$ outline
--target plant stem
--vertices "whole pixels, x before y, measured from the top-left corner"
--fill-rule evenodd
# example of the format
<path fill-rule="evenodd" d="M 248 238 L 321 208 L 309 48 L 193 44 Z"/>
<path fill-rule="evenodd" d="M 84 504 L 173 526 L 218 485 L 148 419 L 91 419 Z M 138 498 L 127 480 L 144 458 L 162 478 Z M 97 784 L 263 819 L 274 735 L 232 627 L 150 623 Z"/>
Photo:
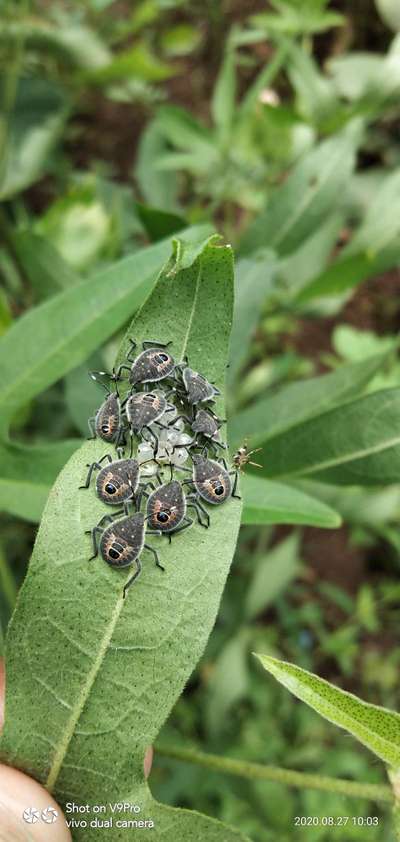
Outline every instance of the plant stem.
<path fill-rule="evenodd" d="M 273 766 L 241 761 L 173 746 L 156 745 L 156 751 L 159 755 L 199 765 L 218 772 L 240 776 L 252 780 L 271 780 L 289 786 L 327 791 L 350 797 L 364 798 L 382 803 L 393 803 L 393 796 L 389 786 L 369 783 L 360 783 L 352 781 L 305 773 Z"/>

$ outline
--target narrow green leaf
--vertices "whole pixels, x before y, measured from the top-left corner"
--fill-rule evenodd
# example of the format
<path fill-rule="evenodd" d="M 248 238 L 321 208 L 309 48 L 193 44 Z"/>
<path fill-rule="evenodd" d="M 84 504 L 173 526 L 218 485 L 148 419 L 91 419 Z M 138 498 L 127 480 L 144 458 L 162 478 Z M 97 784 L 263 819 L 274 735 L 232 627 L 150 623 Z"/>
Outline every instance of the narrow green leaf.
<path fill-rule="evenodd" d="M 15 515 L 25 520 L 35 522 L 39 521 L 51 487 L 57 475 L 73 453 L 81 443 L 81 439 L 73 439 L 54 443 L 48 443 L 44 445 L 26 446 L 15 443 L 0 444 L 0 511 Z"/>
<path fill-rule="evenodd" d="M 343 194 L 354 166 L 359 134 L 357 127 L 353 125 L 350 130 L 324 141 L 301 159 L 283 185 L 274 192 L 267 208 L 248 228 L 241 242 L 241 253 L 246 254 L 263 247 L 273 248 L 281 254 L 286 255 L 298 248 L 333 209 L 339 207 L 343 199 Z"/>
<path fill-rule="evenodd" d="M 238 633 L 227 642 L 218 657 L 214 665 L 209 684 L 206 707 L 206 720 L 211 735 L 215 735 L 222 729 L 227 715 L 233 706 L 241 700 L 248 690 L 249 680 L 249 629 L 240 627 Z"/>
<path fill-rule="evenodd" d="M 397 482 L 400 474 L 400 388 L 382 390 L 337 407 L 314 418 L 308 420 L 269 441 L 265 471 L 268 476 L 310 476 L 339 485 L 383 485 Z"/>
<path fill-rule="evenodd" d="M 216 127 L 219 141 L 223 143 L 227 141 L 231 130 L 235 112 L 236 77 L 235 68 L 235 51 L 229 39 L 228 39 L 221 68 L 214 89 L 211 104 L 211 111 L 214 123 Z"/>
<path fill-rule="evenodd" d="M 275 262 L 273 252 L 268 252 L 251 259 L 244 259 L 238 262 L 235 273 L 235 307 L 230 349 L 230 360 L 228 374 L 228 383 L 232 385 L 247 358 L 250 344 L 254 331 L 258 324 L 264 303 L 274 288 L 275 277 L 274 272 Z"/>
<path fill-rule="evenodd" d="M 174 174 L 158 169 L 156 165 L 158 160 L 166 153 L 169 147 L 162 128 L 155 119 L 149 122 L 142 134 L 140 139 L 134 173 L 144 200 L 150 205 L 169 212 L 177 210 L 177 202 L 178 184 Z"/>
<path fill-rule="evenodd" d="M 293 533 L 274 547 L 259 559 L 255 559 L 255 571 L 245 597 L 245 607 L 246 617 L 252 619 L 274 602 L 293 580 L 300 570 L 299 551 L 299 538 L 297 534 Z"/>
<path fill-rule="evenodd" d="M 167 239 L 150 247 L 144 248 L 104 270 L 80 284 L 54 296 L 19 319 L 0 341 L 0 401 L 1 423 L 4 431 L 17 409 L 76 366 L 126 322 L 128 313 L 132 313 L 142 303 L 154 284 L 157 272 L 169 253 L 171 240 Z M 182 238 L 198 240 L 210 230 L 209 226 L 198 226 L 183 232 Z"/>
<path fill-rule="evenodd" d="M 400 715 L 385 708 L 364 702 L 353 694 L 344 691 L 313 674 L 292 664 L 265 655 L 257 654 L 262 666 L 298 698 L 305 702 L 327 720 L 348 731 L 375 754 L 388 764 L 396 767 L 400 766 Z"/>
<path fill-rule="evenodd" d="M 333 406 L 359 394 L 385 362 L 388 354 L 380 354 L 362 361 L 343 366 L 328 374 L 284 386 L 256 402 L 251 406 L 234 416 L 229 422 L 229 439 L 232 449 L 236 449 L 246 438 L 254 445 L 259 445 L 294 427 L 304 420 L 319 414 Z"/>
<path fill-rule="evenodd" d="M 315 498 L 291 486 L 261 478 L 251 474 L 245 474 L 242 479 L 241 487 L 244 501 L 243 524 L 299 524 L 329 528 L 338 528 L 341 524 L 341 517 L 334 509 Z"/>
<path fill-rule="evenodd" d="M 35 78 L 30 78 L 19 81 L 15 104 L 7 123 L 7 143 L 0 173 L 0 200 L 8 199 L 27 187 L 46 171 L 51 150 L 60 134 L 68 114 L 68 110 L 64 94 L 60 88 L 53 83 Z"/>
<path fill-rule="evenodd" d="M 320 295 L 336 295 L 350 289 L 365 279 L 395 266 L 400 260 L 400 246 L 399 242 L 400 228 L 398 220 L 400 211 L 400 171 L 397 170 L 386 178 L 376 195 L 362 223 L 346 248 L 342 251 L 340 259 L 324 272 L 313 279 L 299 297 L 299 301 L 305 301 Z"/>
<path fill-rule="evenodd" d="M 74 454 L 57 481 L 46 508 L 25 583 L 20 594 L 8 635 L 6 719 L 0 746 L 1 758 L 43 781 L 62 805 L 71 800 L 87 803 L 133 802 L 141 805 L 140 819 L 155 821 L 154 837 L 167 842 L 200 840 L 244 842 L 244 836 L 211 819 L 186 811 L 174 810 L 154 801 L 143 775 L 143 756 L 148 745 L 152 744 L 200 656 L 212 627 L 234 550 L 240 519 L 240 503 L 236 499 L 211 512 L 212 528 L 204 531 L 196 524 L 171 542 L 152 536 L 150 542 L 157 546 L 166 569 L 163 574 L 144 551 L 142 575 L 123 601 L 122 588 L 130 573 L 113 570 L 100 559 L 88 564 L 92 543 L 83 530 L 91 528 L 106 511 L 92 489 L 77 491 L 87 471 L 86 465 L 105 453 L 103 441 L 89 441 Z M 206 373 L 223 390 L 232 313 L 233 281 L 231 248 L 209 244 L 187 250 L 179 244 L 173 261 L 169 261 L 156 288 L 132 324 L 127 335 L 139 341 L 151 337 L 174 341 L 174 356 L 180 360 L 187 353 L 192 364 Z M 74 829 L 74 842 L 108 842 L 111 834 L 107 828 Z M 123 842 L 127 832 L 114 826 L 112 838 Z M 110 807 L 103 818 L 112 818 Z M 221 397 L 217 412 L 224 409 Z"/>

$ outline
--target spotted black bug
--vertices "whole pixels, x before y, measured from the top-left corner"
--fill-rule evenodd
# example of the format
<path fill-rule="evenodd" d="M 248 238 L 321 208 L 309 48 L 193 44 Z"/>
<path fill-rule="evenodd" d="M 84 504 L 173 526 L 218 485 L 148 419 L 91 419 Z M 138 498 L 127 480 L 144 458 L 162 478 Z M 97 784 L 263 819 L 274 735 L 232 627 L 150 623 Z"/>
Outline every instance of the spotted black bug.
<path fill-rule="evenodd" d="M 208 503 L 215 505 L 223 504 L 230 496 L 239 498 L 236 492 L 238 477 L 238 471 L 229 471 L 225 458 L 220 461 L 210 459 L 202 455 L 196 454 L 191 456 L 193 463 L 193 472 L 192 479 L 188 480 L 184 480 L 182 484 L 187 483 L 191 483 L 195 489 L 195 496 L 189 495 L 190 499 L 196 499 L 197 494 Z M 232 486 L 231 476 L 236 477 Z"/>
<path fill-rule="evenodd" d="M 155 424 L 164 429 L 167 425 L 163 424 L 160 419 L 166 413 L 174 411 L 174 407 L 168 403 L 166 397 L 160 393 L 152 392 L 140 392 L 129 395 L 122 404 L 128 420 L 131 433 L 142 434 L 145 429 L 155 443 L 155 456 L 157 455 L 158 447 L 158 436 L 150 426 Z"/>
<path fill-rule="evenodd" d="M 219 395 L 220 391 L 201 374 L 191 368 L 186 364 L 182 370 L 182 380 L 186 399 L 189 404 L 194 405 L 203 402 L 215 403 L 214 397 Z"/>
<path fill-rule="evenodd" d="M 125 370 L 129 371 L 129 381 L 132 386 L 159 381 L 171 376 L 174 372 L 175 366 L 175 361 L 167 349 L 171 342 L 165 344 L 153 341 L 143 341 L 142 346 L 143 350 L 137 357 L 131 358 L 137 346 L 134 341 L 130 338 L 131 348 L 127 356 L 127 360 L 130 364 L 123 363 L 118 368 L 116 372 L 112 375 L 112 379 L 117 380 L 121 379 L 121 372 Z"/>
<path fill-rule="evenodd" d="M 118 449 L 119 460 L 115 460 L 109 453 L 105 454 L 102 458 L 97 461 L 87 465 L 89 469 L 85 483 L 79 488 L 86 489 L 89 487 L 94 470 L 98 470 L 99 472 L 96 478 L 96 488 L 97 496 L 105 503 L 111 505 L 119 505 L 135 498 L 136 493 L 139 485 L 139 464 L 136 459 L 128 458 L 121 458 L 121 449 Z M 109 463 L 104 466 L 101 464 L 106 461 Z"/>
<path fill-rule="evenodd" d="M 144 548 L 153 553 L 156 565 L 162 570 L 166 569 L 161 565 L 156 549 L 145 543 L 145 516 L 140 512 L 129 515 L 125 509 L 126 516 L 114 522 L 121 512 L 111 515 L 105 515 L 91 531 L 93 543 L 93 554 L 90 560 L 96 558 L 100 552 L 102 559 L 112 567 L 119 568 L 127 567 L 135 562 L 136 568 L 134 573 L 125 584 L 123 590 L 123 597 L 125 598 L 126 592 L 141 572 L 140 554 Z M 160 531 L 150 531 L 149 534 L 156 534 L 160 535 Z"/>
<path fill-rule="evenodd" d="M 180 482 L 172 479 L 172 465 L 171 467 L 171 481 L 162 485 L 151 493 L 148 498 L 146 511 L 148 522 L 150 527 L 167 535 L 171 542 L 171 535 L 181 532 L 189 527 L 193 524 L 193 519 L 187 516 L 186 512 L 188 505 L 194 508 L 196 512 L 199 524 L 207 528 L 209 525 L 209 517 L 207 512 L 193 501 L 188 504 Z M 200 511 L 205 515 L 206 523 L 203 523 L 200 515 Z"/>
<path fill-rule="evenodd" d="M 199 435 L 207 439 L 215 454 L 217 448 L 226 449 L 226 444 L 219 440 L 219 431 L 224 421 L 219 419 L 210 409 L 198 409 L 194 419 L 191 424 L 191 428 L 195 434 L 194 442 L 196 443 Z"/>
<path fill-rule="evenodd" d="M 105 400 L 94 416 L 88 419 L 88 423 L 89 429 L 92 434 L 89 438 L 94 438 L 99 437 L 103 440 L 109 443 L 114 443 L 118 446 L 124 438 L 124 431 L 121 412 L 121 404 L 118 392 L 111 392 L 98 376 L 103 372 L 89 372 L 90 376 L 106 390 L 107 396 Z"/>
<path fill-rule="evenodd" d="M 243 470 L 246 464 L 262 468 L 262 465 L 253 461 L 249 458 L 254 454 L 258 452 L 262 451 L 262 448 L 257 448 L 249 451 L 247 447 L 246 441 L 242 446 L 238 448 L 233 457 L 233 464 L 239 471 Z"/>

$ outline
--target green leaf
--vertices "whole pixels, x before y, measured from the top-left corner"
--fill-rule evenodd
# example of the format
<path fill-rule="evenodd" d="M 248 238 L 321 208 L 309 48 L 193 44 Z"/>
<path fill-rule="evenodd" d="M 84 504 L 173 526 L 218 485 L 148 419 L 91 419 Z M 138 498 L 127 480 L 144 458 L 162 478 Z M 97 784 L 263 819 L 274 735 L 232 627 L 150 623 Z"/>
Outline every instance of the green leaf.
<path fill-rule="evenodd" d="M 135 205 L 138 216 L 147 234 L 152 242 L 156 242 L 180 231 L 186 226 L 186 222 L 183 217 L 177 215 L 163 210 L 155 208 L 136 202 Z"/>
<path fill-rule="evenodd" d="M 95 69 L 88 70 L 82 75 L 84 80 L 97 85 L 106 85 L 115 82 L 119 82 L 131 79 L 138 79 L 150 82 L 158 82 L 173 76 L 176 72 L 174 67 L 160 60 L 150 49 L 143 40 L 131 48 L 116 55 L 108 64 Z"/>
<path fill-rule="evenodd" d="M 249 629 L 240 627 L 238 633 L 227 642 L 218 657 L 213 667 L 209 684 L 206 707 L 206 721 L 211 735 L 215 736 L 222 729 L 230 709 L 245 696 L 249 686 Z"/>
<path fill-rule="evenodd" d="M 299 296 L 301 302 L 320 295 L 334 295 L 350 289 L 363 280 L 398 264 L 400 260 L 400 228 L 398 220 L 400 211 L 400 169 L 386 177 L 367 212 L 364 220 L 346 248 L 342 250 L 341 258 L 324 272 L 312 280 Z"/>
<path fill-rule="evenodd" d="M 47 53 L 53 54 L 58 58 L 73 66 L 82 69 L 92 69 L 102 67 L 112 59 L 112 53 L 95 32 L 88 27 L 79 24 L 71 23 L 71 16 L 58 15 L 55 24 L 33 16 L 21 21 L 1 22 L 0 27 L 0 43 L 10 44 L 16 41 L 24 44 L 26 48 L 35 49 L 43 55 Z"/>
<path fill-rule="evenodd" d="M 42 445 L 26 446 L 16 443 L 0 444 L 0 463 L 1 467 L 0 484 L 0 511 L 9 513 L 35 523 L 39 521 L 51 487 L 55 478 L 72 454 L 81 443 L 81 439 L 73 439 Z"/>
<path fill-rule="evenodd" d="M 165 841 L 203 839 L 213 842 L 244 841 L 243 835 L 213 820 L 187 811 L 174 810 L 154 801 L 144 778 L 143 759 L 147 746 L 152 744 L 200 656 L 212 628 L 235 546 L 240 518 L 240 501 L 233 500 L 211 512 L 212 528 L 203 531 L 197 524 L 171 542 L 152 536 L 151 543 L 157 543 L 166 571 L 162 573 L 144 551 L 142 575 L 123 601 L 122 588 L 130 573 L 115 571 L 100 559 L 88 564 L 92 543 L 83 530 L 91 528 L 106 511 L 92 490 L 78 490 L 90 462 L 104 454 L 104 442 L 90 440 L 74 454 L 57 481 L 46 508 L 28 572 L 9 631 L 7 646 L 7 685 L 6 720 L 0 744 L 1 758 L 44 782 L 62 805 L 73 799 L 89 803 L 131 802 L 140 804 L 140 818 L 155 821 L 156 837 Z M 181 360 L 184 354 L 223 390 L 232 313 L 233 281 L 231 249 L 210 243 L 187 250 L 179 243 L 156 288 L 129 328 L 128 336 L 140 341 L 151 336 L 173 340 L 175 357 Z M 81 828 L 74 831 L 75 842 L 101 842 L 109 839 L 109 829 Z M 114 827 L 113 839 L 124 841 L 127 833 Z M 221 397 L 217 412 L 224 411 Z"/>
<path fill-rule="evenodd" d="M 150 247 L 144 248 L 70 289 L 58 294 L 21 317 L 0 340 L 0 406 L 3 429 L 7 427 L 16 410 L 76 366 L 126 322 L 127 314 L 134 311 L 143 301 L 155 282 L 157 271 L 169 253 L 171 240 L 167 239 Z M 188 240 L 202 237 L 210 230 L 209 226 L 197 226 L 180 235 Z"/>
<path fill-rule="evenodd" d="M 301 292 L 319 272 L 323 272 L 330 259 L 344 223 L 344 214 L 337 212 L 329 216 L 321 226 L 293 253 L 282 260 L 278 267 L 279 276 L 284 286 L 284 294 L 299 297 Z"/>
<path fill-rule="evenodd" d="M 344 691 L 313 674 L 292 664 L 265 655 L 257 654 L 262 666 L 298 698 L 305 702 L 327 720 L 348 731 L 375 754 L 388 764 L 396 767 L 400 766 L 400 715 L 385 708 L 364 702 L 353 694 Z"/>
<path fill-rule="evenodd" d="M 381 390 L 340 406 L 306 421 L 270 440 L 265 471 L 270 476 L 312 476 L 338 485 L 383 485 L 398 482 L 400 467 L 400 388 Z"/>
<path fill-rule="evenodd" d="M 236 449 L 247 438 L 253 446 L 270 441 L 283 432 L 288 431 L 306 419 L 319 414 L 333 406 L 360 393 L 367 384 L 382 366 L 387 358 L 387 354 L 383 353 L 354 364 L 344 365 L 328 374 L 289 384 L 276 390 L 233 417 L 229 422 L 229 439 L 232 449 Z M 268 463 L 270 455 L 270 445 L 268 451 Z"/>
<path fill-rule="evenodd" d="M 270 481 L 247 473 L 242 479 L 241 486 L 244 503 L 243 524 L 299 524 L 329 528 L 338 528 L 341 524 L 341 517 L 334 509 L 315 498 L 289 485 Z"/>
<path fill-rule="evenodd" d="M 63 289 L 67 289 L 80 281 L 79 277 L 63 259 L 57 250 L 49 240 L 29 230 L 17 230 L 12 233 L 12 240 L 13 252 L 24 275 L 29 280 L 37 300 L 44 299 Z"/>
<path fill-rule="evenodd" d="M 263 247 L 273 248 L 284 256 L 300 247 L 306 237 L 315 232 L 316 226 L 321 224 L 326 216 L 331 214 L 333 209 L 338 208 L 343 200 L 343 195 L 354 167 L 356 150 L 359 139 L 359 129 L 357 124 L 353 124 L 346 132 L 324 141 L 300 160 L 282 186 L 275 190 L 267 208 L 248 228 L 241 242 L 241 253 L 246 254 Z"/>
<path fill-rule="evenodd" d="M 5 153 L 0 172 L 0 200 L 8 199 L 20 192 L 36 181 L 47 170 L 51 151 L 61 132 L 68 114 L 68 110 L 64 94 L 55 84 L 41 79 L 31 78 L 21 80 L 18 85 L 17 94 L 12 112 L 7 118 L 3 116 L 2 120 L 7 120 L 4 129 L 6 133 L 6 144 Z"/>
<path fill-rule="evenodd" d="M 188 54 L 195 50 L 199 45 L 202 39 L 203 35 L 199 28 L 188 24 L 182 23 L 169 28 L 161 34 L 161 45 L 163 50 L 168 56 L 175 57 L 183 56 Z"/>
<path fill-rule="evenodd" d="M 247 359 L 252 336 L 259 321 L 264 303 L 274 288 L 274 275 L 275 261 L 273 252 L 259 253 L 256 258 L 239 260 L 235 273 L 235 306 L 230 349 L 230 358 L 228 374 L 228 383 L 232 385 Z"/>
<path fill-rule="evenodd" d="M 141 135 L 135 168 L 135 177 L 139 185 L 142 196 L 149 205 L 169 211 L 175 211 L 177 207 L 177 201 L 178 183 L 173 174 L 159 170 L 156 166 L 157 161 L 164 155 L 169 147 L 163 131 L 157 120 L 152 120 L 147 126 Z"/>
<path fill-rule="evenodd" d="M 300 570 L 299 553 L 299 538 L 297 534 L 293 533 L 274 547 L 259 559 L 255 559 L 255 570 L 245 598 L 245 611 L 247 619 L 252 619 L 274 602 L 294 579 Z"/>
<path fill-rule="evenodd" d="M 211 111 L 214 123 L 216 127 L 219 142 L 223 144 L 228 141 L 232 127 L 235 111 L 236 78 L 235 67 L 235 51 L 229 38 L 226 43 L 224 56 L 222 64 L 215 86 L 211 102 Z"/>

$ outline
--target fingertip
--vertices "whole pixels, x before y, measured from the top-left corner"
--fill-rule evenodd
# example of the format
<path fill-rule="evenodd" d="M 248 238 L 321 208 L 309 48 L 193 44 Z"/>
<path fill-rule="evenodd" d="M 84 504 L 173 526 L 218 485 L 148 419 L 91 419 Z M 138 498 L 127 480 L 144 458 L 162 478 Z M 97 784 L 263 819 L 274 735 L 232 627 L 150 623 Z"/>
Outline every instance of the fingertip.
<path fill-rule="evenodd" d="M 19 770 L 0 764 L 0 840 L 18 842 L 71 842 L 71 834 L 66 825 L 65 817 L 61 809 L 46 789 L 35 780 L 29 777 Z"/>

